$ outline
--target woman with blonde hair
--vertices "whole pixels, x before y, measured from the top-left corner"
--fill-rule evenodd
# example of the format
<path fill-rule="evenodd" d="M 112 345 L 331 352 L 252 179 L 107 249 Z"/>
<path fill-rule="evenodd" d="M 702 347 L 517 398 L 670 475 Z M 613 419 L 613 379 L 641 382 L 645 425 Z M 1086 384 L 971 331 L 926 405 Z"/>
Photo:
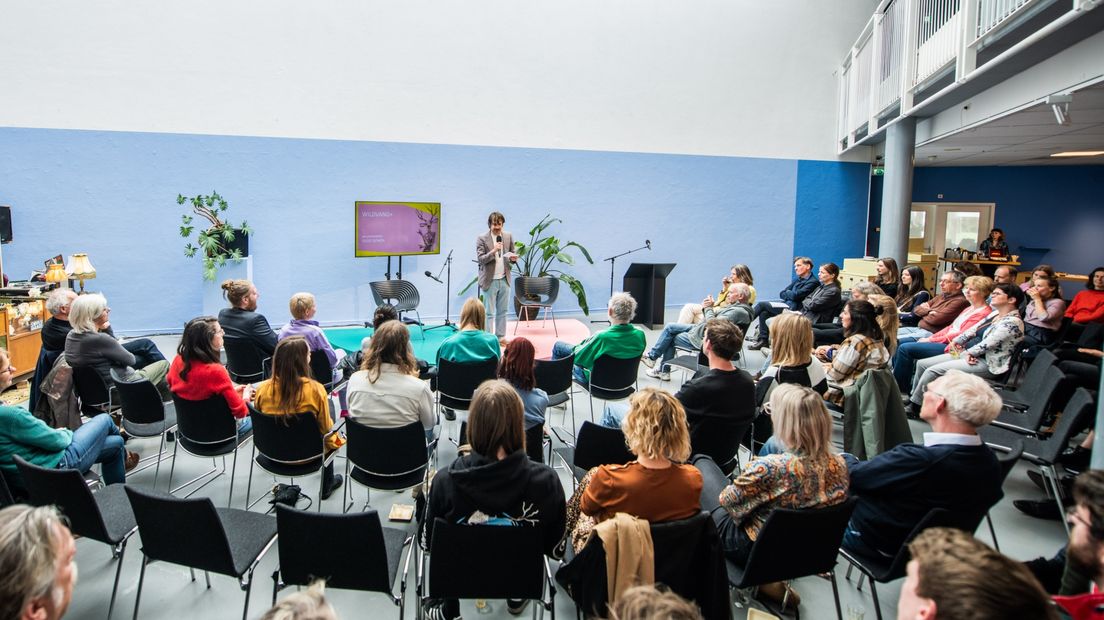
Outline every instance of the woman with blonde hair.
<path fill-rule="evenodd" d="M 273 373 L 271 378 L 259 384 L 253 396 L 253 404 L 256 410 L 264 414 L 277 416 L 300 413 L 310 413 L 314 415 L 321 434 L 329 433 L 334 423 L 330 413 L 329 397 L 324 387 L 312 378 L 309 363 L 311 353 L 309 343 L 302 336 L 293 336 L 282 340 L 277 344 L 273 357 Z M 332 461 L 323 470 L 323 481 L 321 499 L 327 499 L 342 485 L 343 477 L 339 474 L 335 475 Z M 327 437 L 325 449 L 332 452 L 346 443 L 339 433 Z"/>
<path fill-rule="evenodd" d="M 766 402 L 777 385 L 784 383 L 793 383 L 810 387 L 822 395 L 827 391 L 827 376 L 822 365 L 815 361 L 812 354 L 813 346 L 813 331 L 809 319 L 801 315 L 784 313 L 774 320 L 769 327 L 773 345 L 771 363 L 761 377 L 757 385 L 757 403 L 761 405 Z"/>
<path fill-rule="evenodd" d="M 876 307 L 881 307 L 883 311 L 876 319 L 883 332 L 884 342 L 890 356 L 893 356 L 897 348 L 897 332 L 900 326 L 896 303 L 894 299 L 887 295 L 871 295 L 866 299 Z"/>
<path fill-rule="evenodd" d="M 689 428 L 684 408 L 670 393 L 654 388 L 644 388 L 630 397 L 630 409 L 622 423 L 627 447 L 638 458 L 626 464 L 596 466 L 582 480 L 571 503 L 586 519 L 580 518 L 569 508 L 577 523 L 574 534 L 577 549 L 581 547 L 592 525 L 622 512 L 654 523 L 689 518 L 700 511 L 701 474 L 692 466 L 684 464 L 691 452 Z"/>
<path fill-rule="evenodd" d="M 460 315 L 460 331 L 444 340 L 438 349 L 437 360 L 445 359 L 454 362 L 474 362 L 500 358 L 501 352 L 499 340 L 495 335 L 483 330 L 486 323 L 486 311 L 482 301 L 473 297 L 464 302 Z"/>
<path fill-rule="evenodd" d="M 739 566 L 745 565 L 751 549 L 770 513 L 775 508 L 804 509 L 835 505 L 846 500 L 849 484 L 848 468 L 843 458 L 831 450 L 832 419 L 820 395 L 809 388 L 795 385 L 781 385 L 773 392 L 767 408 L 773 420 L 777 439 L 784 451 L 761 456 L 749 462 L 731 485 L 718 466 L 708 459 L 695 459 L 704 481 L 705 510 L 713 516 L 726 556 Z"/>
<path fill-rule="evenodd" d="M 416 421 L 422 422 L 428 439 L 432 439 L 436 418 L 433 411 L 434 403 L 428 384 L 418 378 L 418 366 L 411 347 L 408 328 L 400 321 L 387 321 L 378 328 L 371 339 L 360 369 L 350 377 L 347 390 L 350 416 L 370 427 L 388 428 L 404 426 Z"/>

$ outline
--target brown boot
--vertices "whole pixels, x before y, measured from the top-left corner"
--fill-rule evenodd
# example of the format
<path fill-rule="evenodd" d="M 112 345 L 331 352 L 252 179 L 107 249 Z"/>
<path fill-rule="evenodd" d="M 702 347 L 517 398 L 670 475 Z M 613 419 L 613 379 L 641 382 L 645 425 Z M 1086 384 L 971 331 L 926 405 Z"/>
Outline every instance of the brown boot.
<path fill-rule="evenodd" d="M 135 468 L 138 464 L 140 460 L 140 456 L 135 452 L 127 451 L 125 459 L 125 471 L 129 472 Z"/>
<path fill-rule="evenodd" d="M 757 597 L 761 600 L 766 600 L 780 605 L 783 612 L 796 609 L 800 606 L 800 597 L 797 592 L 784 582 L 772 582 L 758 587 Z"/>

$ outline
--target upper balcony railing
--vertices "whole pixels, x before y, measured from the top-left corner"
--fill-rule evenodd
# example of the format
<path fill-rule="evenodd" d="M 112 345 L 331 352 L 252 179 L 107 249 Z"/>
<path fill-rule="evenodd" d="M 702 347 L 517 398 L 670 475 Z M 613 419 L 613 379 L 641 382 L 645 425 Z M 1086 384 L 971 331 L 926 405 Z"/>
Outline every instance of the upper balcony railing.
<path fill-rule="evenodd" d="M 916 98 L 942 88 L 952 88 L 978 68 L 978 52 L 1027 24 L 1028 18 L 1056 5 L 1073 4 L 1068 11 L 1072 14 L 1091 9 L 1099 0 L 883 0 L 844 59 L 840 73 L 839 120 L 837 130 L 839 152 L 844 152 L 880 132 L 895 118 L 911 114 Z"/>

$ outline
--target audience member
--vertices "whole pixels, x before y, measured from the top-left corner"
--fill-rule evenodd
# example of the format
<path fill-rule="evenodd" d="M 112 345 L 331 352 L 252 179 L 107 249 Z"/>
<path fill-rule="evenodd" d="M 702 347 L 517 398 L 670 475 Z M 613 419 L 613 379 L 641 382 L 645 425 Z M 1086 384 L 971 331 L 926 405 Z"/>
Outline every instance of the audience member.
<path fill-rule="evenodd" d="M 993 281 L 983 276 L 972 276 L 966 279 L 964 295 L 970 305 L 959 314 L 949 325 L 929 336 L 916 339 L 909 337 L 900 337 L 901 331 L 897 332 L 901 343 L 893 361 L 893 372 L 902 393 L 911 392 L 916 361 L 936 356 L 949 351 L 949 343 L 967 330 L 984 320 L 992 312 L 986 301 L 993 289 Z"/>
<path fill-rule="evenodd" d="M 1096 267 L 1089 275 L 1086 285 L 1086 289 L 1077 293 L 1066 310 L 1065 315 L 1075 323 L 1104 323 L 1104 267 Z"/>
<path fill-rule="evenodd" d="M 827 376 L 823 365 L 813 357 L 813 334 L 809 320 L 804 316 L 793 314 L 787 314 L 777 318 L 770 326 L 771 338 L 773 343 L 771 364 L 759 380 L 757 387 L 757 404 L 767 403 L 774 388 L 781 383 L 794 383 L 808 387 L 822 395 L 828 390 Z"/>
<path fill-rule="evenodd" d="M 987 258 L 1000 257 L 1004 257 L 1008 256 L 1008 246 L 1005 240 L 1003 231 L 999 228 L 993 228 L 986 239 L 982 240 L 978 247 L 978 254 Z"/>
<path fill-rule="evenodd" d="M 106 413 L 95 415 L 74 431 L 64 428 L 54 429 L 22 407 L 0 404 L 0 467 L 12 474 L 18 475 L 13 456 L 19 456 L 32 464 L 47 468 L 76 469 L 83 474 L 88 472 L 95 463 L 101 463 L 101 475 L 105 484 L 125 483 L 125 472 L 134 468 L 139 460 L 138 454 L 125 451 L 124 441 L 110 415 Z M 10 387 L 16 368 L 11 365 L 8 352 L 0 347 L 0 391 Z"/>
<path fill-rule="evenodd" d="M 767 319 L 779 315 L 787 308 L 796 311 L 800 309 L 805 298 L 821 285 L 812 274 L 813 261 L 809 257 L 800 256 L 795 258 L 793 263 L 795 275 L 790 284 L 778 294 L 782 302 L 758 302 L 753 308 L 753 318 L 759 318 L 759 339 L 749 344 L 749 348 L 755 350 L 767 345 L 769 341 L 769 334 L 767 324 Z"/>
<path fill-rule="evenodd" d="M 630 397 L 630 409 L 622 424 L 627 446 L 637 459 L 626 464 L 604 465 L 591 469 L 579 484 L 570 504 L 569 525 L 576 551 L 581 549 L 594 525 L 622 512 L 654 523 L 688 518 L 700 512 L 701 474 L 693 466 L 684 464 L 690 455 L 691 445 L 685 410 L 671 394 L 654 388 L 644 388 Z"/>
<path fill-rule="evenodd" d="M 963 296 L 962 291 L 965 276 L 955 271 L 948 271 L 941 276 L 940 281 L 941 293 L 929 302 L 919 304 L 909 313 L 904 314 L 900 318 L 902 325 L 919 327 L 902 327 L 898 334 L 899 341 L 907 337 L 919 338 L 929 336 L 948 325 L 969 305 L 969 301 Z"/>
<path fill-rule="evenodd" d="M 1013 618 L 1030 618 L 1042 620 L 1057 620 L 1054 607 L 1038 582 L 1023 565 L 993 550 L 967 533 L 953 528 L 931 528 L 922 532 L 908 544 L 911 556 L 898 603 L 898 618 L 941 620 L 1003 620 Z"/>
<path fill-rule="evenodd" d="M 1066 309 L 1066 302 L 1058 296 L 1058 283 L 1056 278 L 1038 277 L 1033 280 L 1033 285 L 1024 291 L 1028 299 L 1024 316 L 1024 344 L 1040 347 L 1048 347 L 1056 343 Z"/>
<path fill-rule="evenodd" d="M 54 506 L 35 507 L 19 504 L 0 509 L 0 617 L 15 620 L 56 620 L 63 617 L 69 606 L 77 579 L 76 544 L 60 513 Z"/>
<path fill-rule="evenodd" d="M 927 302 L 931 298 L 929 293 L 926 289 L 925 278 L 923 270 L 917 266 L 909 265 L 900 274 L 900 285 L 895 299 L 900 314 L 905 315 L 912 313 L 916 306 Z"/>
<path fill-rule="evenodd" d="M 799 312 L 808 318 L 815 324 L 831 322 L 835 317 L 840 306 L 842 295 L 838 281 L 839 273 L 839 267 L 833 263 L 829 262 L 821 265 L 818 270 L 818 278 L 820 286 L 813 290 L 802 302 Z"/>
<path fill-rule="evenodd" d="M 996 458 L 977 434 L 977 429 L 991 422 L 1002 408 L 1001 398 L 979 377 L 953 370 L 929 383 L 920 416 L 931 425 L 932 431 L 924 434 L 924 444 L 902 444 L 867 461 L 861 462 L 847 454 L 850 476 L 850 492 L 860 498 L 843 541 L 843 548 L 876 556 L 893 557 L 916 524 L 933 508 L 944 508 L 959 516 L 969 524 L 976 524 L 1003 495 L 1001 488 L 1003 476 Z"/>
<path fill-rule="evenodd" d="M 813 340 L 813 346 L 840 344 L 844 338 L 843 327 L 839 324 L 838 317 L 833 317 L 832 322 L 818 323 L 814 321 L 812 326 Z M 877 284 L 867 281 L 859 281 L 850 289 L 850 300 L 868 300 L 870 296 L 883 294 L 882 290 Z"/>
<path fill-rule="evenodd" d="M 314 414 L 321 435 L 329 434 L 335 421 L 331 418 L 329 396 L 324 386 L 312 378 L 309 363 L 311 351 L 309 342 L 303 336 L 292 336 L 279 341 L 272 357 L 273 374 L 271 378 L 259 384 L 253 397 L 254 408 L 261 413 L 275 416 L 302 413 Z M 334 475 L 334 467 L 332 461 L 323 468 L 322 499 L 328 499 L 343 482 L 343 475 Z M 326 438 L 325 449 L 331 452 L 340 448 L 346 442 L 340 434 L 336 433 Z"/>
<path fill-rule="evenodd" d="M 964 260 L 954 263 L 953 270 L 961 273 L 964 277 L 979 276 L 985 275 L 980 266 L 973 262 Z"/>
<path fill-rule="evenodd" d="M 445 359 L 454 362 L 463 363 L 483 361 L 500 357 L 500 342 L 497 336 L 482 330 L 486 320 L 486 311 L 482 302 L 475 298 L 468 298 L 461 308 L 459 331 L 445 339 L 438 349 L 437 360 Z"/>
<path fill-rule="evenodd" d="M 820 395 L 809 388 L 795 385 L 782 385 L 774 390 L 767 408 L 773 420 L 780 451 L 750 460 L 731 484 L 714 462 L 703 459 L 694 459 L 703 479 L 702 508 L 710 513 L 716 525 L 726 556 L 740 567 L 746 564 L 752 547 L 771 511 L 777 508 L 799 509 L 835 505 L 847 499 L 849 482 L 847 465 L 842 457 L 831 452 L 832 419 Z M 782 583 L 769 585 L 784 594 Z"/>
<path fill-rule="evenodd" d="M 317 580 L 305 590 L 292 593 L 279 601 L 262 616 L 260 620 L 337 620 L 337 613 L 325 598 L 325 581 Z"/>
<path fill-rule="evenodd" d="M 53 291 L 47 298 L 46 307 L 51 317 L 44 322 L 41 333 L 43 349 L 49 352 L 63 352 L 67 335 L 72 329 L 69 319 L 72 303 L 79 296 L 71 289 L 66 288 Z M 135 367 L 142 368 L 159 361 L 167 359 L 149 338 L 138 338 L 121 342 L 122 347 L 135 356 Z M 113 337 L 115 336 L 109 320 L 105 319 L 98 327 L 99 331 Z"/>
<path fill-rule="evenodd" d="M 910 399 L 915 407 L 920 407 L 928 384 L 951 369 L 978 375 L 986 379 L 996 379 L 1010 369 L 1013 352 L 1023 339 L 1023 324 L 1017 310 L 1023 294 L 1015 286 L 1004 284 L 995 287 L 991 297 L 993 311 L 986 319 L 960 334 L 947 345 L 950 352 L 919 361 L 916 366 L 916 383 Z"/>
<path fill-rule="evenodd" d="M 876 266 L 877 276 L 874 281 L 882 290 L 884 294 L 892 298 L 896 297 L 899 287 L 902 282 L 896 260 L 891 257 L 883 257 L 878 260 Z"/>
<path fill-rule="evenodd" d="M 882 331 L 886 348 L 891 358 L 895 354 L 898 345 L 897 340 L 897 332 L 899 328 L 899 319 L 896 304 L 892 297 L 885 295 L 872 295 L 867 299 L 873 306 L 881 308 L 882 312 L 877 315 L 877 321 Z"/>
<path fill-rule="evenodd" d="M 573 375 L 576 381 L 585 384 L 589 383 L 590 372 L 597 358 L 604 355 L 617 359 L 635 359 L 642 355 L 646 346 L 646 338 L 643 332 L 635 328 L 629 323 L 635 314 L 637 307 L 637 303 L 628 292 L 618 292 L 611 297 L 608 304 L 608 315 L 611 325 L 609 329 L 597 333 L 574 346 L 562 341 L 557 341 L 553 348 L 552 359 L 561 359 L 574 353 L 574 362 Z"/>
<path fill-rule="evenodd" d="M 882 307 L 876 307 L 868 301 L 851 300 L 845 306 L 840 316 L 845 332 L 845 340 L 839 345 L 817 347 L 816 355 L 825 365 L 829 386 L 826 398 L 838 403 L 842 398 L 842 388 L 852 385 L 865 370 L 885 368 L 889 363 L 890 357 L 877 316 L 883 312 Z"/>
<path fill-rule="evenodd" d="M 424 545 L 430 549 L 436 519 L 451 523 L 514 526 L 536 526 L 542 530 L 543 551 L 550 555 L 563 536 L 565 525 L 565 499 L 562 485 L 556 473 L 546 465 L 533 462 L 526 456 L 522 402 L 513 386 L 503 380 L 485 381 L 476 391 L 472 400 L 467 432 L 472 451 L 436 474 L 433 480 L 423 521 Z M 429 604 L 424 611 L 430 620 L 459 618 L 458 602 L 453 598 Z M 528 601 L 508 600 L 507 609 L 514 615 L 520 614 Z"/>
<path fill-rule="evenodd" d="M 352 375 L 347 386 L 350 415 L 367 426 L 386 428 L 405 426 L 419 420 L 422 424 L 428 440 L 432 440 L 436 417 L 433 410 L 434 400 L 427 383 L 419 379 L 417 362 L 412 351 L 407 327 L 401 321 L 387 321 L 380 326 L 372 336 L 360 370 Z"/>
<path fill-rule="evenodd" d="M 1063 578 L 1063 595 L 1053 597 L 1058 605 L 1072 618 L 1079 620 L 1100 617 L 1100 608 L 1104 603 L 1104 509 L 1104 470 L 1091 470 L 1083 473 L 1074 481 L 1073 489 L 1074 505 L 1067 515 L 1070 537 L 1066 552 L 1066 574 Z M 1092 588 L 1086 589 L 1080 588 L 1079 580 L 1087 581 Z"/>
<path fill-rule="evenodd" d="M 613 603 L 608 611 L 610 620 L 704 620 L 701 612 L 696 604 L 661 586 L 647 585 L 639 585 L 626 590 L 617 601 Z"/>
<path fill-rule="evenodd" d="M 1027 289 L 1033 286 L 1035 278 L 1051 278 L 1057 280 L 1057 274 L 1051 265 L 1047 264 L 1042 264 L 1032 269 L 1031 276 L 1024 282 L 1019 285 L 1022 291 L 1026 293 Z M 1059 297 L 1062 297 L 1059 292 Z"/>
<path fill-rule="evenodd" d="M 523 337 L 518 337 L 508 343 L 504 351 L 498 371 L 498 377 L 506 381 L 515 388 L 524 405 L 524 421 L 527 452 L 531 459 L 537 462 L 543 462 L 542 446 L 544 433 L 545 413 L 549 403 L 548 393 L 536 386 L 536 379 L 534 371 L 535 361 L 535 348 L 529 340 Z"/>
<path fill-rule="evenodd" d="M 214 317 L 206 316 L 193 319 L 186 324 L 177 351 L 178 355 L 174 358 L 168 374 L 168 382 L 173 394 L 188 401 L 202 401 L 217 395 L 223 397 L 237 422 L 237 432 L 239 441 L 248 436 L 252 429 L 252 422 L 249 417 L 246 401 L 251 397 L 251 388 L 247 385 L 237 385 L 233 383 L 226 368 L 220 363 L 220 351 L 223 346 L 224 332 L 220 324 Z"/>
<path fill-rule="evenodd" d="M 162 356 L 160 360 L 152 361 L 143 366 L 139 365 L 137 357 L 105 331 L 110 328 L 109 320 L 110 310 L 103 295 L 92 293 L 80 296 L 72 302 L 69 319 L 71 330 L 66 337 L 64 349 L 66 361 L 73 368 L 90 367 L 96 370 L 103 379 L 106 386 L 114 386 L 110 371 L 115 368 L 123 377 L 130 378 L 136 374 L 150 380 L 166 401 L 171 398 L 165 380 L 170 365 Z M 146 362 L 152 357 L 146 355 Z"/>
<path fill-rule="evenodd" d="M 241 279 L 223 281 L 221 287 L 231 307 L 220 310 L 218 320 L 227 336 L 252 343 L 262 357 L 270 357 L 275 349 L 277 338 L 266 318 L 262 315 L 256 312 L 259 294 L 256 288 L 250 281 Z"/>
<path fill-rule="evenodd" d="M 331 370 L 331 375 L 328 383 L 341 379 L 342 373 L 337 367 L 339 356 L 326 337 L 318 322 L 314 319 L 317 309 L 314 295 L 306 292 L 301 292 L 293 295 L 289 302 L 289 308 L 292 320 L 278 332 L 278 342 L 293 336 L 300 336 L 306 339 L 313 356 L 316 352 L 325 356 L 329 363 Z M 347 399 L 345 390 L 341 388 L 338 392 L 340 410 L 347 415 Z"/>
<path fill-rule="evenodd" d="M 650 369 L 644 374 L 664 381 L 670 380 L 670 367 L 667 362 L 674 357 L 676 346 L 688 349 L 702 349 L 706 329 L 705 322 L 692 324 L 671 323 L 666 325 L 653 347 L 642 356 L 641 362 Z M 729 291 L 729 305 L 719 309 L 708 297 L 703 304 L 706 322 L 716 318 L 728 321 L 741 330 L 741 335 L 751 322 L 751 307 L 747 302 L 749 288 L 744 283 L 734 283 Z"/>
<path fill-rule="evenodd" d="M 996 284 L 1014 284 L 1018 273 L 1018 270 L 1009 265 L 1002 265 L 997 267 L 994 271 L 993 279 Z"/>
<path fill-rule="evenodd" d="M 753 284 L 753 279 L 749 268 L 742 264 L 736 264 L 731 267 L 729 274 L 722 279 L 722 287 L 715 300 L 711 294 L 707 299 L 711 301 L 713 306 L 717 308 L 723 308 L 731 303 L 728 293 L 733 284 L 740 283 L 747 284 L 749 291 L 749 296 L 745 303 L 755 304 L 755 290 Z M 685 304 L 681 310 L 676 323 L 691 324 L 699 323 L 704 321 L 704 303 L 700 304 Z"/>

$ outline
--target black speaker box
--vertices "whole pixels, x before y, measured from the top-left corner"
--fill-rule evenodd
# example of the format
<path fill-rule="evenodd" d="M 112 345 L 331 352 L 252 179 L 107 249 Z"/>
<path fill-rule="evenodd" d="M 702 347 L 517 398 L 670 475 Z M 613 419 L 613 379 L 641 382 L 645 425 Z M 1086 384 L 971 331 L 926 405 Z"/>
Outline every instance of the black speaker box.
<path fill-rule="evenodd" d="M 12 243 L 12 238 L 11 206 L 0 206 L 0 243 Z"/>

